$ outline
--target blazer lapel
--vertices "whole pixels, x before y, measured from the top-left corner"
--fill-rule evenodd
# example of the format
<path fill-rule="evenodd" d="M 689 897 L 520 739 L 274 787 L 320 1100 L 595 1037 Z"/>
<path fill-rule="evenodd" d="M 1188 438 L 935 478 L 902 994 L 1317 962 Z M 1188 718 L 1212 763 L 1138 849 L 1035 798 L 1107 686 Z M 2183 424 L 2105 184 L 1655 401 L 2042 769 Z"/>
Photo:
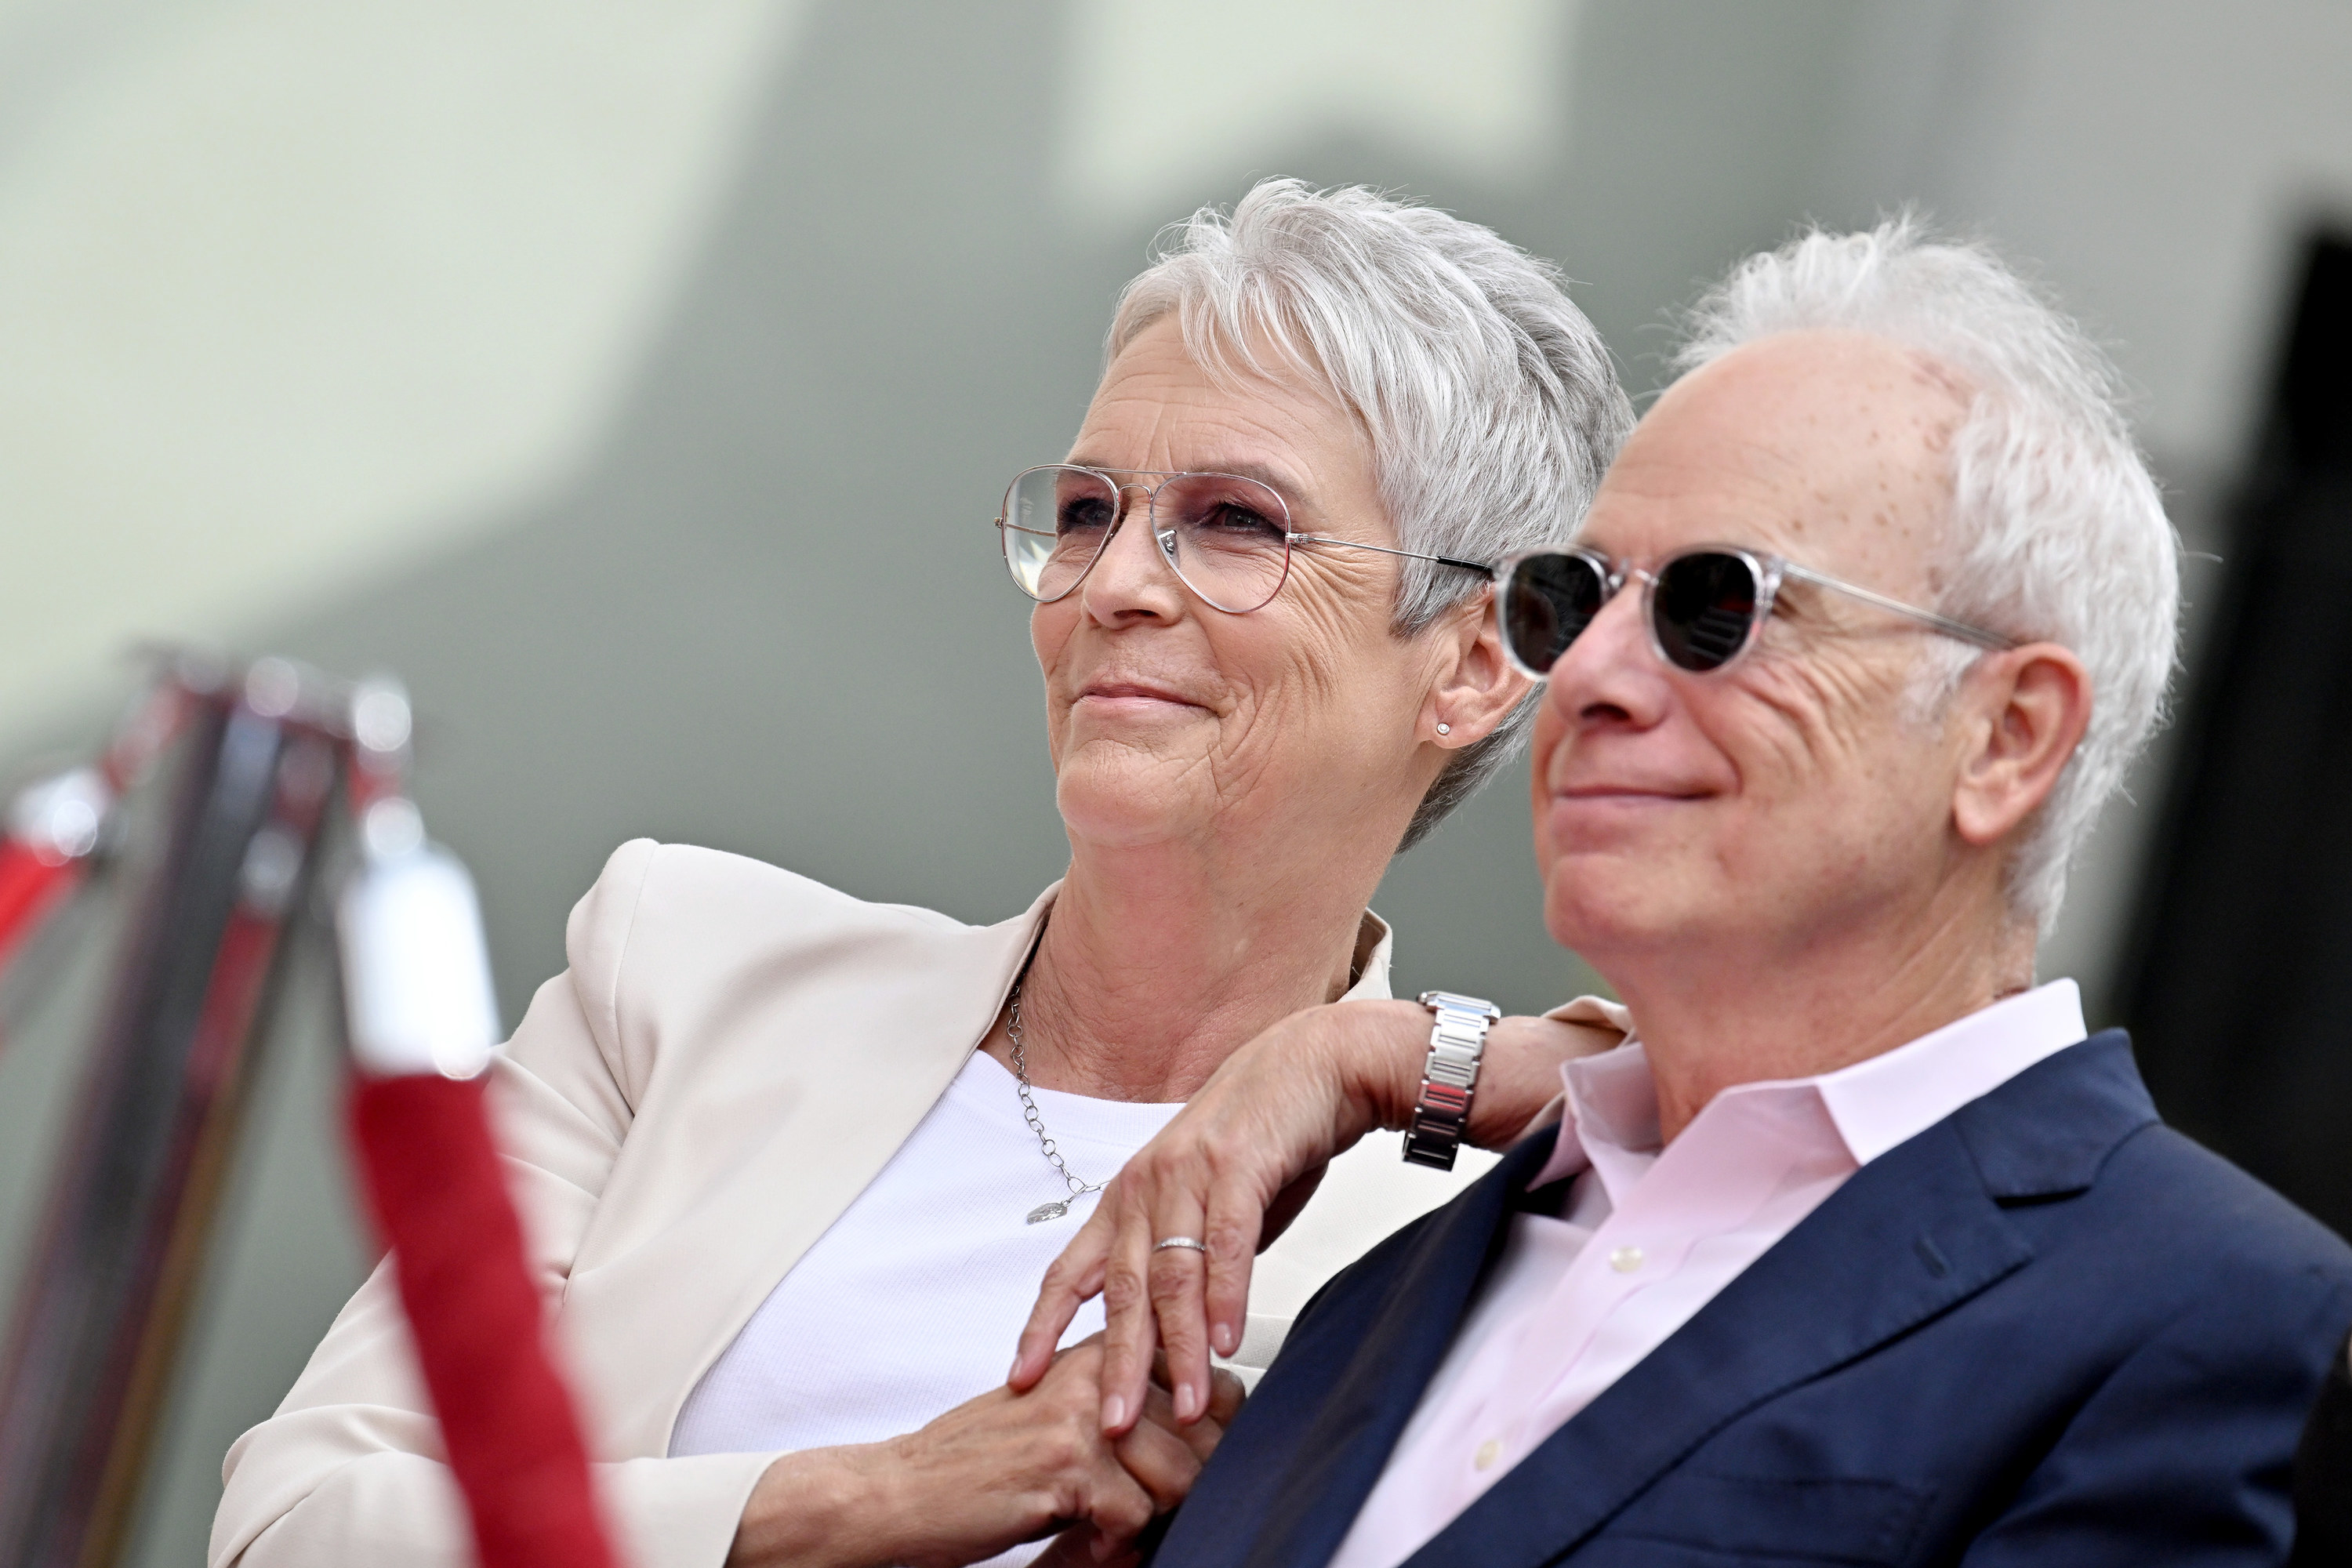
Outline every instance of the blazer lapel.
<path fill-rule="evenodd" d="M 647 1100 L 582 1243 L 560 1315 L 576 1365 L 626 1370 L 598 1377 L 600 1459 L 665 1454 L 682 1402 L 784 1275 L 867 1186 L 934 1105 L 989 1030 L 1043 921 L 1058 883 L 1020 917 L 988 928 L 950 927 L 899 935 L 835 996 L 811 984 L 756 983 L 729 1009 L 728 1033 L 743 1043 L 728 1089 L 740 1122 L 756 1130 L 737 1158 L 710 1170 L 691 1194 L 635 1179 L 646 1164 L 689 1167 L 698 1152 L 670 1142 L 667 1109 Z M 665 1304 L 657 1324 L 643 1310 L 652 1300 Z"/>
<path fill-rule="evenodd" d="M 1983 1290 L 2032 1259 L 2032 1248 L 2001 1211 L 2001 1200 L 2042 1197 L 2087 1188 L 2106 1154 L 2132 1131 L 2156 1119 L 2120 1032 L 2109 1032 L 2052 1058 L 1864 1167 L 1813 1214 L 1408 1561 L 1408 1568 L 1528 1568 L 1562 1556 L 1718 1429 L 1770 1397 L 1853 1361 Z"/>

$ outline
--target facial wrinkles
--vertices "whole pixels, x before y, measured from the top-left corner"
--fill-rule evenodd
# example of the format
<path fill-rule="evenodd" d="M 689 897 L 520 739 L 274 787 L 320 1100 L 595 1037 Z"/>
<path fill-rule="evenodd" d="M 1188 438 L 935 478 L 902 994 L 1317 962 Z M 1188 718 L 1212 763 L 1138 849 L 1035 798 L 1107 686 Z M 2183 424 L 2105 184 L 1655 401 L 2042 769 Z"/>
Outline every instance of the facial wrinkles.
<path fill-rule="evenodd" d="M 1131 552 L 1121 569 L 1163 574 L 1150 592 L 1182 596 L 1181 608 L 1122 622 L 1116 614 L 1075 613 L 1054 641 L 1045 619 L 1060 605 L 1041 608 L 1039 646 L 1066 728 L 1068 710 L 1088 681 L 1108 676 L 1151 680 L 1156 650 L 1181 638 L 1178 664 L 1189 670 L 1215 672 L 1214 731 L 1176 759 L 1172 780 L 1202 779 L 1226 807 L 1272 784 L 1303 758 L 1328 763 L 1351 731 L 1340 706 L 1360 691 L 1368 639 L 1387 633 L 1390 584 L 1374 552 L 1306 547 L 1294 552 L 1289 578 L 1273 603 L 1245 616 L 1230 617 L 1206 606 L 1177 580 L 1147 536 L 1141 495 L 1131 492 L 1130 510 L 1108 549 Z M 1269 381 L 1261 395 L 1236 400 L 1230 388 L 1207 387 L 1189 362 L 1139 338 L 1114 366 L 1067 460 L 1092 467 L 1163 471 L 1263 468 L 1284 481 L 1293 530 L 1361 538 L 1384 532 L 1362 434 L 1344 412 L 1310 389 Z M 1122 579 L 1118 593 L 1140 604 L 1148 595 L 1133 579 Z M 1201 681 L 1157 680 L 1198 700 Z M 1301 745 L 1320 728 L 1328 743 Z M 1155 763 L 1163 761 L 1147 742 L 1139 746 Z"/>
<path fill-rule="evenodd" d="M 1747 769 L 1777 776 L 1800 814 L 1822 824 L 1811 863 L 1828 875 L 1822 890 L 1833 902 L 1871 904 L 1900 880 L 1918 847 L 1919 763 L 1903 713 L 1921 637 L 1931 635 L 1826 589 L 1794 583 L 1788 587 L 1771 644 L 1751 654 L 1752 690 L 1779 721 L 1748 739 L 1759 746 Z M 1765 541 L 1807 564 L 1916 604 L 1927 596 L 1927 552 L 1948 504 L 1948 438 L 1958 416 L 1945 383 L 1930 380 L 1927 405 L 1902 397 L 1919 389 L 1916 374 L 1907 387 L 1850 386 L 1854 400 L 1844 411 L 1848 445 L 1825 450 L 1818 482 L 1766 531 L 1781 538 Z"/>
<path fill-rule="evenodd" d="M 1273 602 L 1244 617 L 1226 617 L 1194 602 L 1189 612 L 1207 626 L 1210 643 L 1232 656 L 1218 661 L 1236 672 L 1218 744 L 1211 756 L 1212 773 L 1221 797 L 1235 801 L 1277 781 L 1272 776 L 1301 750 L 1286 742 L 1346 725 L 1345 709 L 1361 691 L 1370 642 L 1386 633 L 1386 587 L 1377 554 L 1310 547 L 1294 551 L 1288 578 Z M 1323 759 L 1348 744 L 1343 734 L 1313 751 Z"/>
<path fill-rule="evenodd" d="M 1302 546 L 1293 552 L 1289 578 L 1275 605 L 1281 606 L 1312 663 L 1333 667 L 1318 672 L 1336 681 L 1342 672 L 1336 668 L 1342 650 L 1370 641 L 1367 631 L 1385 632 L 1396 581 L 1391 557 L 1337 546 Z"/>
<path fill-rule="evenodd" d="M 1846 815 L 1867 807 L 1857 793 L 1874 794 L 1890 782 L 1886 744 L 1889 716 L 1900 711 L 1908 664 L 1901 649 L 1873 642 L 1862 647 L 1790 635 L 1772 648 L 1758 647 L 1728 674 L 1733 687 L 1719 693 L 1732 703 L 1706 705 L 1737 727 L 1737 734 L 1724 734 L 1721 751 L 1739 778 L 1743 794 L 1759 789 L 1787 808 L 1821 808 Z"/>
<path fill-rule="evenodd" d="M 1235 700 L 1216 661 L 1202 645 L 1202 630 L 1181 613 L 1171 624 L 1142 616 L 1122 625 L 1106 626 L 1086 611 L 1077 595 L 1035 611 L 1039 652 L 1046 678 L 1055 761 L 1061 763 L 1076 702 L 1088 686 L 1102 682 L 1129 681 L 1177 694 L 1220 718 L 1230 712 Z M 1170 599 L 1181 591 L 1171 584 Z M 1103 736 L 1097 739 L 1124 741 L 1125 737 Z"/>
<path fill-rule="evenodd" d="M 1605 481 L 1587 540 L 1605 552 L 1646 566 L 1679 549 L 1718 541 L 1776 553 L 1915 603 L 1925 588 L 1923 553 L 1948 504 L 1949 435 L 1965 411 L 1948 383 L 1906 359 L 1891 364 L 1875 341 L 1780 345 L 1719 363 L 1668 395 Z M 1903 772 L 1883 750 L 1921 634 L 1828 591 L 1792 583 L 1757 647 L 1726 676 L 1679 681 L 1660 736 L 1632 736 L 1634 744 L 1668 741 L 1681 723 L 1695 721 L 1707 750 L 1738 778 L 1737 792 L 1762 791 L 1797 807 L 1843 800 L 1878 816 L 1874 783 Z M 1558 722 L 1548 773 L 1557 779 L 1586 738 L 1587 725 L 1548 705 L 1547 719 Z"/>
<path fill-rule="evenodd" d="M 1216 774 L 1221 791 L 1234 798 L 1265 785 L 1287 752 L 1285 737 L 1321 730 L 1329 739 L 1315 752 L 1322 762 L 1354 750 L 1357 740 L 1351 710 L 1365 692 L 1371 665 L 1389 651 L 1374 647 L 1374 639 L 1386 640 L 1386 599 L 1378 568 L 1307 563 L 1305 549 L 1293 556 L 1291 579 L 1273 604 L 1255 614 L 1280 637 L 1281 647 L 1266 651 L 1277 678 L 1262 689 L 1251 687 L 1231 746 L 1221 747 Z"/>
<path fill-rule="evenodd" d="M 1129 778 L 1139 766 L 1172 800 L 1184 798 L 1213 775 L 1217 735 L 1247 698 L 1223 681 L 1215 660 L 1200 652 L 1167 657 L 1168 641 L 1199 635 L 1181 619 L 1172 626 L 1143 621 L 1109 630 L 1087 618 L 1076 618 L 1047 673 L 1053 695 L 1049 742 L 1057 773 L 1064 773 L 1090 753 L 1122 753 L 1129 760 L 1118 767 Z M 1078 695 L 1089 683 L 1129 680 L 1172 691 L 1206 707 L 1211 717 L 1198 724 L 1180 725 L 1171 731 L 1156 725 L 1139 731 L 1115 726 L 1091 729 L 1080 738 L 1076 727 Z"/>
<path fill-rule="evenodd" d="M 1855 781 L 1866 781 L 1877 772 L 1883 713 L 1899 696 L 1899 681 L 1885 657 L 1857 656 L 1844 649 L 1817 648 L 1787 654 L 1752 654 L 1738 672 L 1753 716 L 1769 715 L 1767 721 L 1753 725 L 1752 742 L 1761 743 L 1762 757 L 1751 755 L 1745 745 L 1727 748 L 1734 766 L 1747 779 L 1777 778 L 1781 795 L 1808 795 L 1823 805 L 1845 795 Z"/>

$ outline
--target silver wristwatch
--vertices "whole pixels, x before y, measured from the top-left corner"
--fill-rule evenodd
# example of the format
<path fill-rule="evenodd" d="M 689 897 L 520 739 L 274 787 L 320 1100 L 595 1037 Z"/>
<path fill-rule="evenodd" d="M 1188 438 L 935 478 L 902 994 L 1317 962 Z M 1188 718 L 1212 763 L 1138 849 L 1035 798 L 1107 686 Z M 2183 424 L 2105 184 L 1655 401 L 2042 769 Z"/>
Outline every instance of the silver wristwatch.
<path fill-rule="evenodd" d="M 1406 1130 L 1402 1157 L 1408 1162 L 1451 1171 L 1465 1131 L 1486 1038 L 1491 1026 L 1502 1015 L 1489 1001 L 1440 991 L 1423 992 L 1418 1000 L 1434 1015 L 1430 1048 L 1417 1102 Z"/>

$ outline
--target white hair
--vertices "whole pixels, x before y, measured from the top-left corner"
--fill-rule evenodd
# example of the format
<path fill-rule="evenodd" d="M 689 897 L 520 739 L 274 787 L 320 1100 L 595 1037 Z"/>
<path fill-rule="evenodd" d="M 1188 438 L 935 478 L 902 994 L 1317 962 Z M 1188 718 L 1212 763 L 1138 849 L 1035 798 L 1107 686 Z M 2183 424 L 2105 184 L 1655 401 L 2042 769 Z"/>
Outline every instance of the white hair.
<path fill-rule="evenodd" d="M 1754 340 L 1795 330 L 1844 330 L 1872 333 L 1929 355 L 1969 384 L 1970 408 L 1952 444 L 1953 503 L 1948 529 L 1929 563 L 1940 613 L 2020 638 L 2059 642 L 2088 668 L 2094 709 L 2084 740 L 2019 845 L 2008 871 L 2011 907 L 2048 932 L 2063 900 L 2070 861 L 2158 721 L 2178 647 L 2179 542 L 2123 411 L 2120 374 L 2083 331 L 1982 245 L 1936 242 L 1908 213 L 1859 234 L 1809 233 L 1775 251 L 1749 257 L 1692 310 L 1675 368 L 1690 371 Z M 1980 654 L 1955 643 L 1924 660 L 1924 685 L 1940 700 Z"/>
<path fill-rule="evenodd" d="M 1482 226 L 1360 186 L 1318 192 L 1292 178 L 1260 182 L 1228 216 L 1206 207 L 1172 229 L 1157 260 L 1123 290 L 1106 345 L 1110 357 L 1173 311 L 1189 353 L 1206 367 L 1263 371 L 1253 352 L 1260 342 L 1329 388 L 1366 427 L 1381 495 L 1404 550 L 1480 562 L 1570 539 L 1633 419 L 1605 344 L 1567 295 L 1560 271 Z M 1495 732 L 1454 755 L 1420 805 L 1400 847 L 1410 847 L 1508 761 L 1525 742 L 1537 699 L 1531 693 Z M 1392 616 L 1395 634 L 1412 636 L 1486 586 L 1469 573 L 1427 562 L 1407 561 Z"/>

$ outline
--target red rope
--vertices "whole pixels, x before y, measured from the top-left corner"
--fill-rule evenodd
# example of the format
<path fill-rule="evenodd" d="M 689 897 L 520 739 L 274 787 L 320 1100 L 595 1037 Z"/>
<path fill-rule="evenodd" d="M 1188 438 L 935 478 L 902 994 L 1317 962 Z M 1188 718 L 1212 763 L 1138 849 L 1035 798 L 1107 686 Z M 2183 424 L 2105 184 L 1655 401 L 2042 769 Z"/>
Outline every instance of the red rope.
<path fill-rule="evenodd" d="M 18 944 L 29 935 L 80 876 L 81 862 L 51 863 L 37 856 L 29 846 L 14 837 L 0 837 L 0 970 L 4 970 Z"/>
<path fill-rule="evenodd" d="M 545 1341 L 543 1306 L 528 1271 L 520 1226 L 490 1137 L 481 1081 L 418 1076 L 358 1080 L 352 1100 L 352 1119 L 373 1215 L 395 1255 L 397 1278 L 425 1378 L 440 1418 L 448 1460 L 467 1503 L 482 1568 L 614 1568 L 615 1558 L 604 1531 L 575 1411 Z"/>

